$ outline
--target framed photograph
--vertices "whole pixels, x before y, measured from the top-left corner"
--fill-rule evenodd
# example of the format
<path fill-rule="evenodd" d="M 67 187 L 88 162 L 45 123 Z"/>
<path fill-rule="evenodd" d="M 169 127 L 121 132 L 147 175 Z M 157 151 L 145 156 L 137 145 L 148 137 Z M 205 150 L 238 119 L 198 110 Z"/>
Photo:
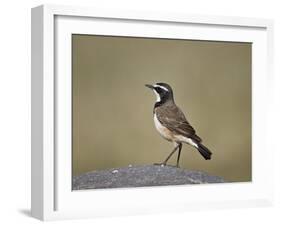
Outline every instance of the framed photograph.
<path fill-rule="evenodd" d="M 65 6 L 44 5 L 32 9 L 32 216 L 44 220 L 183 211 L 197 209 L 258 206 L 270 205 L 273 199 L 272 168 L 272 152 L 267 141 L 267 120 L 272 70 L 272 43 L 273 21 L 263 19 L 210 16 L 123 11 L 113 11 Z"/>

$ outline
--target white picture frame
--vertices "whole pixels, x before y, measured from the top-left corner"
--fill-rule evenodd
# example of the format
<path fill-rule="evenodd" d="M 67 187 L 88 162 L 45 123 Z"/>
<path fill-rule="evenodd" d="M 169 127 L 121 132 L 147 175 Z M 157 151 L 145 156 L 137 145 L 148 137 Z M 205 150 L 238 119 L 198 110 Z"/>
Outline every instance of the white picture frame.
<path fill-rule="evenodd" d="M 32 9 L 32 187 L 31 213 L 33 217 L 43 220 L 49 220 L 92 217 L 181 211 L 198 209 L 259 206 L 269 205 L 273 202 L 272 152 L 264 135 L 267 127 L 266 122 L 270 97 L 269 88 L 272 82 L 273 32 L 273 24 L 272 20 L 250 18 L 192 15 L 148 12 L 114 11 L 91 8 L 50 5 L 44 5 Z M 244 41 L 253 43 L 252 86 L 253 110 L 253 147 L 253 178 L 252 182 L 242 183 L 229 183 L 194 186 L 173 186 L 83 191 L 71 192 L 71 125 L 70 121 L 71 115 L 71 58 L 70 37 L 72 33 L 131 36 L 167 38 L 179 38 L 199 40 Z"/>

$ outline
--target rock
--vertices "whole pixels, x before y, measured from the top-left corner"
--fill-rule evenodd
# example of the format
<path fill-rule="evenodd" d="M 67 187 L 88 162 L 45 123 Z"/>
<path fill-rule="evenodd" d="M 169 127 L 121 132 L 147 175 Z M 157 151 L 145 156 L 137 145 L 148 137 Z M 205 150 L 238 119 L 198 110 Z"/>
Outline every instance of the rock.
<path fill-rule="evenodd" d="M 215 176 L 208 175 L 207 173 L 200 171 L 195 171 L 179 168 L 172 166 L 149 165 L 139 166 L 130 166 L 129 167 L 119 168 L 97 171 L 88 172 L 80 175 L 73 178 L 73 190 L 90 189 L 110 188 L 133 187 L 153 186 L 170 185 L 196 184 L 217 183 L 221 183 L 225 182 L 222 178 Z"/>

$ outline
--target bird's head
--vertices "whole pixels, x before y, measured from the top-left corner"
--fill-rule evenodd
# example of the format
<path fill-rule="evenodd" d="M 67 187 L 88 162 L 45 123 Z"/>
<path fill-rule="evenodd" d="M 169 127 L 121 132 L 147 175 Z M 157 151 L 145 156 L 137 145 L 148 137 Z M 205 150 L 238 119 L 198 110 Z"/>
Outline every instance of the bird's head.
<path fill-rule="evenodd" d="M 165 83 L 157 83 L 153 85 L 146 84 L 145 86 L 153 90 L 156 96 L 156 102 L 161 102 L 163 103 L 167 101 L 173 101 L 173 91 L 170 85 L 169 85 Z"/>

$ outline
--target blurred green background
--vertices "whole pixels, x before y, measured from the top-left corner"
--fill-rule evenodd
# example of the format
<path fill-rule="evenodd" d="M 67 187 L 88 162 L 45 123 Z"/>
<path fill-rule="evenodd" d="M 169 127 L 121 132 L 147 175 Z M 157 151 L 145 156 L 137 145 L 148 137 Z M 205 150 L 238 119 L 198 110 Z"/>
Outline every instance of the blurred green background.
<path fill-rule="evenodd" d="M 251 43 L 220 42 L 206 41 L 182 40 L 82 35 L 72 35 L 73 127 L 73 176 L 89 171 L 132 165 L 152 164 L 164 160 L 173 148 L 172 144 L 160 137 L 154 126 L 152 112 L 155 100 L 154 93 L 143 85 L 147 83 L 166 82 L 172 86 L 176 103 L 184 112 L 188 120 L 202 139 L 204 144 L 213 152 L 212 160 L 208 161 L 204 160 L 197 150 L 187 145 L 183 146 L 180 165 L 184 168 L 204 171 L 214 175 L 223 177 L 226 181 L 251 181 Z M 177 154 L 168 163 L 175 164 Z"/>

